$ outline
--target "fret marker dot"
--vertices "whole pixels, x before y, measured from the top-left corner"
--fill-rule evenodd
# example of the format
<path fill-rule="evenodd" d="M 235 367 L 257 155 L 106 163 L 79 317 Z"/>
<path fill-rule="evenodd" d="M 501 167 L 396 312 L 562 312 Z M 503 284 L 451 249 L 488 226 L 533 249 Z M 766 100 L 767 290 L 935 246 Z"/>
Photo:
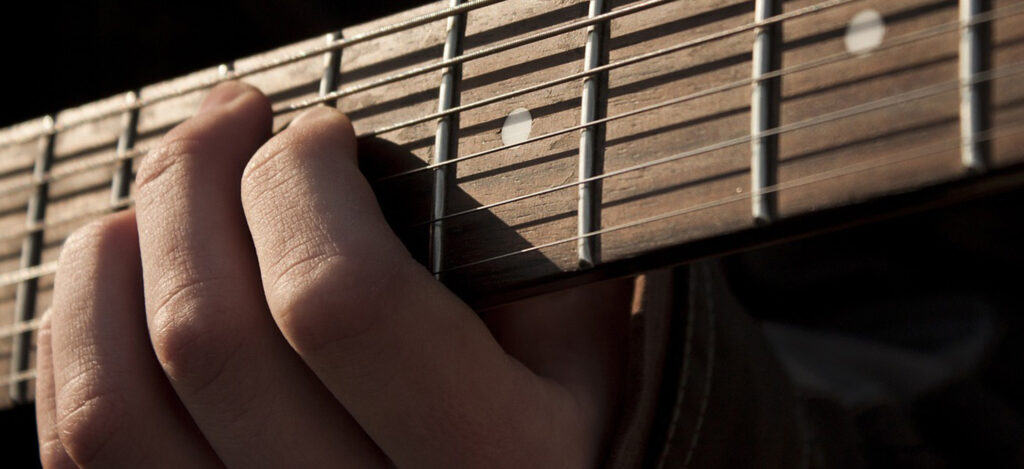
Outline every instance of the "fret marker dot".
<path fill-rule="evenodd" d="M 517 108 L 508 115 L 504 122 L 501 133 L 501 137 L 503 145 L 513 145 L 524 141 L 528 139 L 530 135 L 532 124 L 532 117 L 529 110 L 522 108 Z"/>
<path fill-rule="evenodd" d="M 878 11 L 871 9 L 867 9 L 859 12 L 851 19 L 846 30 L 845 41 L 846 48 L 850 53 L 859 54 L 864 54 L 869 52 L 881 44 L 885 34 L 885 25 L 883 17 Z"/>

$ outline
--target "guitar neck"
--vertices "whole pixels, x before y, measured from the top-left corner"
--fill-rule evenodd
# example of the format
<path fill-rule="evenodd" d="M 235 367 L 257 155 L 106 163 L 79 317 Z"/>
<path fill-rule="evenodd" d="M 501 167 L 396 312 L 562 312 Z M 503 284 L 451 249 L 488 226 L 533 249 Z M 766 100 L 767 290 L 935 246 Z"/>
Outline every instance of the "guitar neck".
<path fill-rule="evenodd" d="M 9 369 L 14 399 L 30 398 L 33 320 L 49 306 L 56 260 L 66 236 L 92 219 L 131 206 L 134 169 L 166 131 L 192 114 L 213 83 L 239 78 L 262 89 L 274 101 L 276 131 L 309 105 L 332 104 L 350 115 L 360 137 L 363 165 L 394 228 L 416 258 L 454 289 L 481 306 L 559 285 L 562 281 L 690 258 L 739 247 L 739 241 L 791 232 L 801 221 L 848 206 L 867 207 L 857 217 L 874 215 L 900 194 L 923 194 L 916 202 L 935 202 L 950 184 L 1001 181 L 991 175 L 1014 174 L 1020 159 L 1024 62 L 1024 4 L 1008 0 L 986 2 L 937 0 L 578 1 L 455 1 L 431 5 L 62 112 L 0 131 L 0 369 Z"/>

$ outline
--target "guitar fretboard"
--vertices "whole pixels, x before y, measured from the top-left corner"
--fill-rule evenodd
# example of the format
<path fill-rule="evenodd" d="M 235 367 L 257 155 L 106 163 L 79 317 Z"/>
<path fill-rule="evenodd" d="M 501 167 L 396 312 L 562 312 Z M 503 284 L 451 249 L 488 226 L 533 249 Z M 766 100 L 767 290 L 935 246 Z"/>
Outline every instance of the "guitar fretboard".
<path fill-rule="evenodd" d="M 717 0 L 566 0 L 536 1 L 454 0 L 435 4 L 82 106 L 0 131 L 0 370 L 5 370 L 11 398 L 0 397 L 0 408 L 31 397 L 35 319 L 49 306 L 56 260 L 66 236 L 89 221 L 132 205 L 134 171 L 164 133 L 192 114 L 209 88 L 222 80 L 241 79 L 262 89 L 274 102 L 276 131 L 307 106 L 327 104 L 349 113 L 360 136 L 364 168 L 392 225 L 417 259 L 455 290 L 473 298 L 505 298 L 531 291 L 532 286 L 669 248 L 759 229 L 812 213 L 1011 168 L 1021 160 L 1024 53 L 1024 3 L 1008 0 L 792 0 L 721 1 Z"/>

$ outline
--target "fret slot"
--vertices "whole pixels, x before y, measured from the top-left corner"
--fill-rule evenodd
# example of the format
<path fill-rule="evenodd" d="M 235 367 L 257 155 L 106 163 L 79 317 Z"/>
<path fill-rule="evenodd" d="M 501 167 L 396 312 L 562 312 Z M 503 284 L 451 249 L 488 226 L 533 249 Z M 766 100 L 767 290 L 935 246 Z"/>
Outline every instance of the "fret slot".
<path fill-rule="evenodd" d="M 32 345 L 32 331 L 24 331 L 13 336 L 10 373 L 12 379 L 9 385 L 10 399 L 14 402 L 25 402 L 28 397 L 28 381 L 15 378 L 28 370 Z M 16 292 L 14 326 L 32 320 L 36 315 L 39 281 L 38 277 L 32 277 L 24 280 L 18 284 Z M 33 177 L 41 181 L 51 169 L 54 157 L 54 146 L 56 135 L 48 130 L 54 127 L 54 120 L 52 116 L 46 116 L 44 123 L 47 130 L 41 138 L 39 153 L 34 165 Z M 43 243 L 43 231 L 29 231 L 23 242 L 20 265 L 22 269 L 28 269 L 39 265 L 42 257 Z M 41 183 L 35 187 L 28 203 L 26 220 L 28 224 L 40 223 L 45 219 L 49 188 L 48 183 Z"/>
<path fill-rule="evenodd" d="M 438 122 L 435 138 L 433 164 L 442 163 L 457 156 L 457 142 L 458 114 L 441 117 Z M 459 82 L 461 78 L 461 64 L 454 64 L 444 69 L 439 90 L 438 111 L 442 112 L 459 105 Z M 465 14 L 449 16 L 446 32 L 446 38 L 443 53 L 443 60 L 449 60 L 462 54 L 462 44 L 465 33 Z M 447 165 L 434 170 L 434 176 L 432 196 L 431 219 L 438 219 L 444 215 L 446 206 L 448 177 L 450 172 L 455 172 L 454 165 Z M 431 223 L 429 240 L 429 269 L 438 278 L 443 267 L 444 239 L 444 222 L 440 220 Z M 450 6 L 454 8 L 462 4 L 463 0 L 451 0 Z"/>
<path fill-rule="evenodd" d="M 988 163 L 982 143 L 976 140 L 979 133 L 985 130 L 985 116 L 983 90 L 986 86 L 974 80 L 983 68 L 982 25 L 975 23 L 975 19 L 982 11 L 982 0 L 959 0 L 959 17 L 961 25 L 959 48 L 960 110 L 961 160 L 964 166 L 973 171 L 979 172 L 985 169 Z"/>
<path fill-rule="evenodd" d="M 578 186 L 577 233 L 579 237 L 576 245 L 579 267 L 586 268 L 594 266 L 597 237 L 586 235 L 598 227 L 599 223 L 596 219 L 599 214 L 599 189 L 595 189 L 596 182 L 587 182 Z M 600 148 L 603 144 L 603 125 L 593 125 L 582 129 L 580 135 L 579 162 L 578 179 L 583 180 L 593 177 L 599 170 Z M 601 97 L 607 95 L 607 74 L 602 73 L 584 77 L 580 117 L 582 125 L 603 117 L 604 112 L 600 109 Z M 588 71 L 600 66 L 604 61 L 606 28 L 605 24 L 594 24 L 588 28 L 584 56 L 584 70 Z M 603 0 L 590 0 L 589 9 L 589 17 L 594 18 L 604 13 L 605 6 Z"/>
<path fill-rule="evenodd" d="M 777 211 L 777 198 L 775 194 L 763 191 L 777 182 L 777 169 L 778 139 L 776 135 L 764 136 L 760 134 L 778 125 L 779 104 L 778 93 L 779 78 L 761 78 L 779 67 L 778 52 L 780 36 L 778 29 L 780 25 L 773 24 L 756 29 L 752 52 L 752 76 L 753 84 L 751 98 L 751 206 L 753 219 L 759 223 L 767 223 L 773 219 Z M 776 0 L 755 0 L 755 22 L 763 22 L 777 13 Z"/>

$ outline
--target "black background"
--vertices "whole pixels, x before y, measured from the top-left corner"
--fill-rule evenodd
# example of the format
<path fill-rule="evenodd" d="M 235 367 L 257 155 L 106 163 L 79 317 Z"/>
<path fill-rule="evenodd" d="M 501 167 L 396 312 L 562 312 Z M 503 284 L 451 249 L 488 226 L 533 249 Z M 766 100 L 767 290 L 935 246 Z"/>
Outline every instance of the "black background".
<path fill-rule="evenodd" d="M 0 24 L 2 78 L 4 98 L 0 107 L 0 127 L 6 126 L 239 58 L 428 3 L 424 0 L 399 0 L 356 2 L 317 0 L 293 0 L 278 2 L 267 0 L 191 2 L 156 2 L 121 0 L 47 2 L 30 0 L 7 5 Z M 33 406 L 21 406 L 13 410 L 0 413 L 0 467 L 31 467 L 37 464 Z"/>
<path fill-rule="evenodd" d="M 934 449 L 953 463 L 946 467 L 971 467 L 974 463 L 1005 466 L 1021 454 L 1024 385 L 1019 372 L 1024 350 L 1023 297 L 1019 283 L 1024 254 L 1020 241 L 1024 234 L 1020 213 L 1024 198 L 1020 193 L 1010 193 L 896 220 L 730 257 L 726 263 L 745 303 L 758 317 L 825 328 L 843 328 L 835 311 L 870 311 L 862 306 L 903 294 L 960 294 L 980 297 L 1000 311 L 1004 336 L 988 363 L 969 381 L 984 392 L 967 394 L 960 403 L 941 400 L 942 409 L 910 407 L 916 425 L 928 436 L 921 445 Z M 265 0 L 208 2 L 204 3 L 106 0 L 90 2 L 20 2 L 6 11 L 0 29 L 3 90 L 6 94 L 0 109 L 1 127 L 313 36 L 421 4 L 426 1 L 354 2 L 307 0 L 276 2 Z M 0 414 L 0 461 L 13 463 L 9 467 L 28 467 L 37 464 L 32 406 L 23 406 Z M 1005 424 L 994 430 L 976 410 L 998 404 Z M 885 446 L 867 459 L 876 463 L 892 459 Z"/>
<path fill-rule="evenodd" d="M 319 0 L 291 0 L 283 3 L 266 0 L 202 2 L 153 2 L 122 0 L 48 2 L 30 1 L 13 3 L 4 14 L 0 29 L 5 100 L 0 108 L 0 126 L 5 126 L 180 75 L 362 22 L 429 2 L 423 0 L 397 0 L 374 2 L 354 2 Z"/>

